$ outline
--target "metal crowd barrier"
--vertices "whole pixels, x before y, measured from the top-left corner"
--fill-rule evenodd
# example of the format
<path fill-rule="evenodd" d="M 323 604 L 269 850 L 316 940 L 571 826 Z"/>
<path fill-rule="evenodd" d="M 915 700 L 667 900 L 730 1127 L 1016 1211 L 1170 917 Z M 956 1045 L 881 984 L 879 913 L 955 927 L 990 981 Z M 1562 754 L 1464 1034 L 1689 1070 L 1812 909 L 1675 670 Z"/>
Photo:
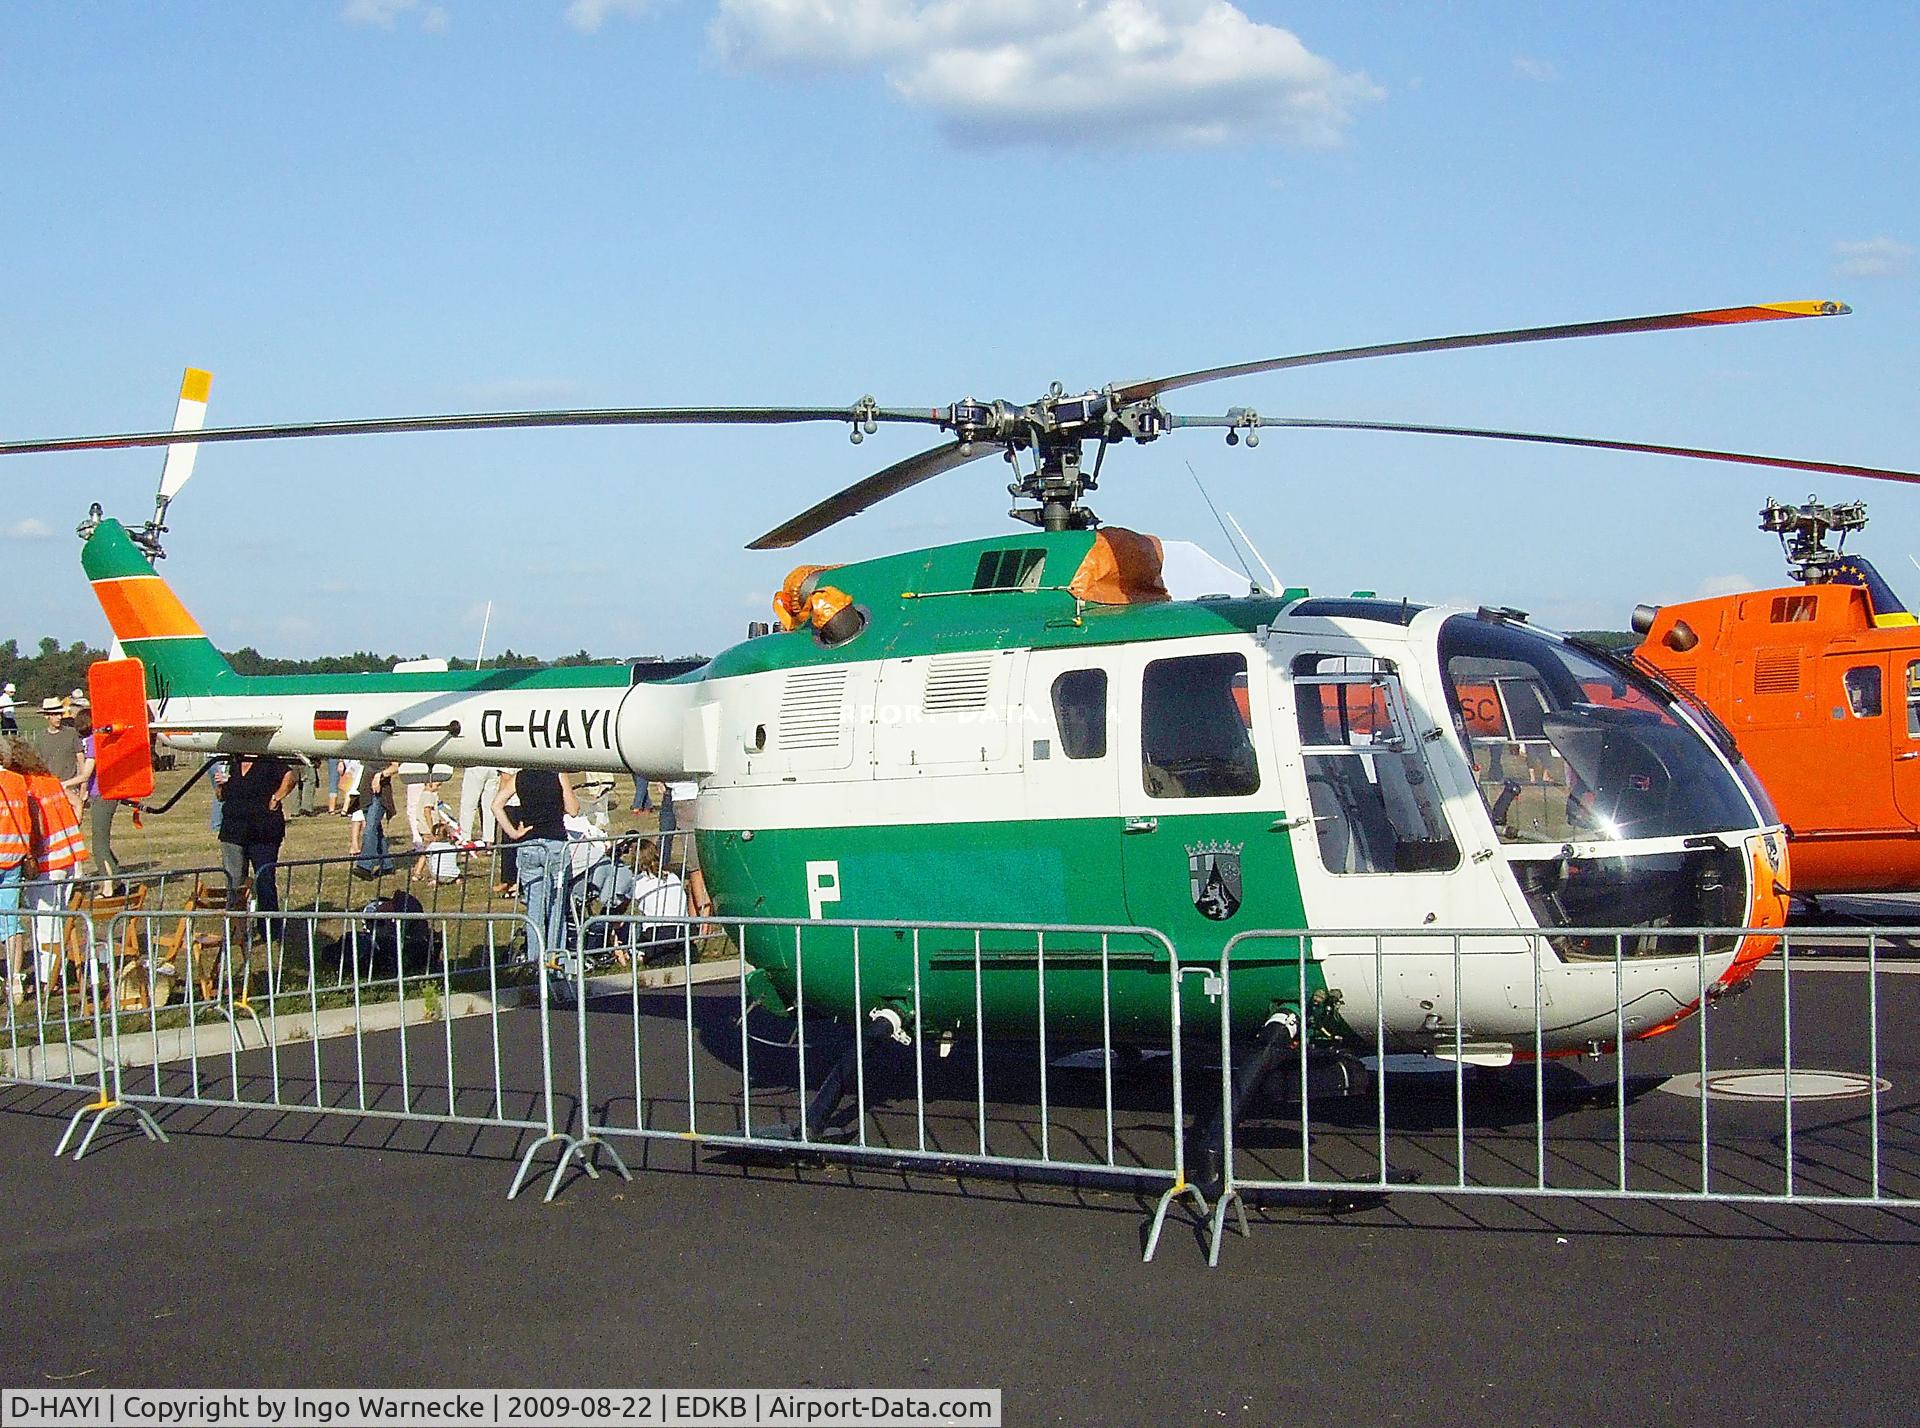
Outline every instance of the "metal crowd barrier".
<path fill-rule="evenodd" d="M 95 1052 L 104 1047 L 101 1106 L 80 1153 L 109 1111 L 130 1107 L 150 1125 L 145 1107 L 180 1106 L 291 1112 L 498 1128 L 536 1136 L 522 1155 L 507 1198 L 519 1194 L 542 1147 L 572 1145 L 554 1096 L 550 987 L 523 949 L 539 936 L 523 914 L 384 913 L 373 919 L 348 918 L 339 937 L 322 939 L 320 923 L 338 921 L 338 914 L 199 911 L 187 931 L 166 935 L 177 914 L 141 911 L 116 915 L 108 941 L 121 956 L 96 998 Z M 509 994 L 537 1006 L 537 1041 L 501 1014 Z M 523 992 L 502 975 L 515 946 L 531 972 Z"/>
<path fill-rule="evenodd" d="M 94 1098 L 73 1113 L 54 1153 L 64 1155 L 82 1121 L 91 1115 L 92 1123 L 76 1149 L 76 1159 L 83 1157 L 102 1121 L 118 1113 L 132 1114 L 147 1138 L 165 1142 L 165 1135 L 147 1112 L 120 1102 L 111 1090 L 112 1064 L 100 1049 L 106 1045 L 110 995 L 100 969 L 113 966 L 116 948 L 112 941 L 99 942 L 92 917 L 71 909 L 24 907 L 18 912 L 24 929 L 20 966 L 9 958 L 6 970 L 5 1018 L 6 1054 L 0 1069 L 0 1083 L 59 1091 L 92 1092 Z"/>
<path fill-rule="evenodd" d="M 542 1147 L 558 1148 L 547 1199 L 575 1160 L 632 1178 L 618 1145 L 682 1142 L 753 1156 L 1087 1179 L 1158 1190 L 1144 1248 L 1151 1259 L 1175 1203 L 1195 1209 L 1215 1264 L 1229 1225 L 1249 1233 L 1248 1202 L 1268 1193 L 1364 1200 L 1398 1194 L 1920 1208 L 1920 1050 L 1883 1033 L 1920 1004 L 1920 965 L 1890 956 L 1920 946 L 1920 929 L 1259 929 L 1236 934 L 1218 956 L 1183 960 L 1164 935 L 1143 927 L 717 917 L 586 916 L 551 950 L 522 913 L 203 912 L 183 928 L 175 911 L 122 911 L 101 945 L 84 913 L 49 913 L 83 940 L 86 991 L 9 1014 L 6 1080 L 91 1095 L 60 1140 L 82 1157 L 109 1116 L 130 1113 L 150 1139 L 165 1140 L 149 1108 L 197 1106 L 485 1126 L 532 1134 L 507 1195 L 519 1194 Z M 1714 994 L 1733 936 L 1763 938 L 1771 949 L 1735 994 Z M 1458 1016 L 1465 983 L 1504 956 L 1493 1013 L 1484 1026 Z M 1385 992 L 1404 997 L 1416 977 L 1434 1012 L 1426 1029 L 1390 1031 Z M 1650 1012 L 1639 983 L 1656 962 L 1674 999 Z M 432 947 L 410 965 L 406 929 L 427 927 Z M 1585 1002 L 1559 991 L 1571 971 L 1590 980 Z M 537 1016 L 503 1016 L 511 993 Z M 737 960 L 702 960 L 722 938 Z M 679 974 L 660 986 L 647 961 Z M 1277 1116 L 1258 1096 L 1284 1092 Z"/>
<path fill-rule="evenodd" d="M 410 872 L 420 852 L 398 839 L 387 846 L 391 868 L 375 873 L 355 870 L 364 866 L 356 855 L 290 859 L 275 863 L 276 887 L 282 907 L 351 910 L 356 900 L 415 886 L 425 911 L 439 913 L 491 910 L 471 905 L 477 891 L 497 885 L 508 844 L 460 845 L 455 854 L 467 863 L 465 874 L 458 881 L 410 883 Z M 201 865 L 161 869 L 132 865 L 112 874 L 88 874 L 68 880 L 65 888 L 84 897 L 122 895 L 131 889 L 147 888 L 148 910 L 182 910 L 194 890 L 226 890 L 224 865 L 214 862 Z M 570 847 L 593 847 L 596 855 L 633 872 L 640 847 L 649 843 L 666 850 L 661 869 L 685 880 L 693 831 L 664 832 L 633 830 L 594 838 L 570 840 Z M 475 875 L 483 867 L 484 879 Z"/>
<path fill-rule="evenodd" d="M 1163 1185 L 1149 1235 L 1156 1242 L 1169 1207 L 1183 1197 L 1208 1210 L 1183 1161 L 1182 977 L 1166 975 L 1175 955 L 1164 935 L 1141 927 L 770 918 L 601 916 L 586 923 L 583 942 L 614 970 L 594 977 L 587 957 L 573 957 L 581 1129 L 575 1147 L 588 1164 L 603 1153 L 623 1178 L 631 1175 L 612 1143 L 618 1140 L 693 1142 L 733 1151 L 875 1163 L 1031 1171 Z M 1115 979 L 1133 979 L 1128 1042 L 1167 1047 L 1166 1075 L 1129 1075 L 1123 1088 L 1147 1122 L 1121 1127 L 1116 1115 Z M 774 964 L 791 973 L 791 1039 L 775 1044 L 753 1030 L 758 963 Z M 1075 979 L 1083 1008 L 1098 977 L 1098 1033 L 1081 1017 L 1069 1032 L 1047 989 Z M 742 955 L 721 980 L 696 986 L 697 945 L 723 935 Z M 923 992 L 938 977 L 943 1000 L 971 1008 L 970 1031 L 923 1024 Z M 996 1059 L 1001 1042 L 983 1035 L 989 1003 L 1000 1025 L 1032 1019 L 1011 1059 Z M 679 988 L 661 993 L 643 987 L 642 966 L 649 951 L 683 973 Z M 1158 1008 L 1151 1024 L 1139 1024 L 1140 986 Z M 971 1053 L 971 1076 L 953 1063 L 955 1050 Z M 1088 1094 L 1085 1069 L 1098 1071 L 1097 1095 Z M 1062 1066 L 1052 1059 L 1064 1046 L 1074 1052 Z M 1004 1085 L 990 1100 L 989 1079 Z"/>
<path fill-rule="evenodd" d="M 1920 1120 L 1911 1089 L 1892 1113 L 1908 1136 L 1890 1141 L 1881 1010 L 1888 976 L 1915 976 L 1912 998 L 1920 1000 L 1920 965 L 1887 967 L 1886 945 L 1916 946 L 1920 928 L 1659 928 L 1661 941 L 1691 945 L 1692 995 L 1669 1027 L 1645 1026 L 1628 999 L 1629 975 L 1643 959 L 1625 950 L 1646 928 L 1476 929 L 1256 930 L 1231 938 L 1218 962 L 1220 1086 L 1215 1122 L 1220 1171 L 1209 1235 L 1209 1264 L 1216 1264 L 1230 1214 L 1247 1235 L 1246 1199 L 1263 1192 L 1408 1194 L 1900 1208 L 1920 1208 Z M 1352 1113 L 1353 1095 L 1314 1097 L 1307 1027 L 1290 1041 L 1286 1085 L 1295 1133 L 1254 1152 L 1236 1134 L 1236 1105 L 1260 1088 L 1246 1085 L 1251 1049 L 1235 1032 L 1234 987 L 1256 945 L 1290 941 L 1300 987 L 1312 966 L 1344 965 L 1346 983 L 1357 973 L 1373 1002 L 1372 1024 L 1346 1028 L 1370 1064 L 1364 1117 Z M 1612 1012 L 1581 1058 L 1610 1064 L 1610 1074 L 1596 1083 L 1563 1075 L 1546 1043 L 1552 1000 L 1542 969 L 1565 965 L 1550 944 L 1562 938 L 1613 949 L 1580 960 L 1612 976 Z M 1513 1005 L 1532 1019 L 1512 1043 L 1513 1065 L 1497 1074 L 1470 1067 L 1479 1048 L 1458 1013 L 1465 968 L 1480 956 L 1508 955 L 1523 941 L 1532 984 Z M 1454 1016 L 1429 1047 L 1417 1048 L 1387 1033 L 1383 990 L 1405 957 L 1437 954 L 1451 966 Z M 1739 936 L 1778 944 L 1730 994 L 1717 998 L 1709 972 L 1709 946 Z M 1518 1155 L 1511 1132 L 1517 1076 L 1527 1083 L 1528 1154 Z M 1811 1030 L 1803 1013 L 1797 1044 L 1794 1008 L 1810 999 L 1853 1019 Z M 1451 1104 L 1444 1119 L 1417 1082 L 1445 1079 Z M 1777 1018 L 1756 1025 L 1757 1006 L 1777 999 Z M 1848 961 L 1832 958 L 1836 942 L 1862 954 Z M 1900 1065 L 1910 1078 L 1916 1063 L 1909 1050 Z M 1556 1135 L 1553 1121 L 1584 1120 Z M 1480 1113 L 1489 1096 L 1500 1101 L 1489 1117 Z"/>

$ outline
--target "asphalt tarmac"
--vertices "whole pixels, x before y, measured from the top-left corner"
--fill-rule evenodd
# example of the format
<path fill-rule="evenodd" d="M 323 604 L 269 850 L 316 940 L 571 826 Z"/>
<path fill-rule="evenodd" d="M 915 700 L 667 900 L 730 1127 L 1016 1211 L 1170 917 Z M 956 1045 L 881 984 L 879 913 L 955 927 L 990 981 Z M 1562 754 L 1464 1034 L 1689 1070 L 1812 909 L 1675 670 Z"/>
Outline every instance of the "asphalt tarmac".
<path fill-rule="evenodd" d="M 553 1203 L 503 1197 L 525 1140 L 510 1132 L 260 1111 L 167 1108 L 168 1146 L 112 1130 L 79 1165 L 50 1155 L 78 1095 L 18 1088 L 0 1091 L 7 1233 L 0 1237 L 0 1379 L 13 1386 L 970 1386 L 1003 1388 L 1007 1423 L 1858 1423 L 1907 1422 L 1920 1386 L 1920 1214 L 1886 1211 L 1419 1195 L 1270 1198 L 1212 1271 L 1190 1220 L 1176 1216 L 1153 1264 L 1139 1262 L 1150 1197 L 1142 1192 L 879 1168 L 752 1164 L 680 1141 L 624 1142 L 637 1179 L 569 1177 Z M 1701 1103 L 1662 1084 L 1692 1053 L 1675 1034 L 1614 1062 L 1554 1070 L 1545 1131 L 1554 1184 L 1605 1184 L 1625 1085 L 1635 1184 L 1686 1184 Z M 1540 1140 L 1531 1070 L 1388 1077 L 1390 1158 L 1433 1184 L 1450 1177 L 1456 1094 L 1466 1114 L 1470 1181 L 1531 1177 Z M 1920 1004 L 1920 975 L 1882 979 L 1882 1176 L 1920 1176 L 1909 1002 Z M 1711 1102 L 1715 1183 L 1756 1189 L 1784 1170 L 1780 1104 Z M 1852 1194 L 1863 1181 L 1859 1099 L 1796 1107 L 1799 1184 Z M 1813 1061 L 1854 1064 L 1859 980 L 1836 970 L 1795 979 L 1795 1029 Z M 1766 1065 L 1777 1014 L 1766 975 L 1742 1006 L 1713 1014 L 1714 1068 Z M 1362 1172 L 1376 1151 L 1374 1103 L 1354 1100 L 1316 1115 L 1312 1149 L 1321 1173 Z M 1119 1141 L 1150 1165 L 1165 1073 L 1149 1067 L 1117 1083 Z M 1049 1089 L 1066 1143 L 1103 1151 L 1104 1099 L 1063 1069 Z M 722 1116 L 728 1097 L 711 1078 L 730 1047 L 723 994 L 698 998 L 697 1103 Z M 912 1143 L 911 1073 L 874 1064 L 869 1135 Z M 929 1090 L 934 1137 L 964 1141 L 974 1073 L 958 1056 Z M 1298 1125 L 1281 1114 L 1247 1133 L 1240 1173 L 1297 1163 Z M 593 1004 L 589 1064 L 629 1062 L 629 1021 L 617 998 Z M 995 1143 L 1022 1142 L 1007 1109 L 1026 1094 L 1016 1067 L 990 1062 Z M 516 1089 L 532 1018 L 522 1015 L 503 1044 Z M 677 997 L 648 1007 L 650 1048 L 671 1032 Z M 209 1065 L 207 1086 L 260 1085 L 263 1072 L 243 1056 L 235 1083 Z M 374 1102 L 395 1080 L 369 1041 Z M 685 1044 L 647 1064 L 684 1081 Z M 685 1110 L 649 1082 L 665 1130 Z M 769 1084 L 756 1094 L 775 1119 L 782 1099 Z M 431 1041 L 409 1052 L 437 1065 Z"/>

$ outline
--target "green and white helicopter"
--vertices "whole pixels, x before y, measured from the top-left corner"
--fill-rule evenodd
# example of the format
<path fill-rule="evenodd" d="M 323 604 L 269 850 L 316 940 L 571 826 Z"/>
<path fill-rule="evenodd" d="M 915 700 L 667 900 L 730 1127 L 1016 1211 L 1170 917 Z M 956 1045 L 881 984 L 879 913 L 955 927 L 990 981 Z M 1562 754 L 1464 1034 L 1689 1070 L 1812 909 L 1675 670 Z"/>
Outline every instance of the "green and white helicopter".
<path fill-rule="evenodd" d="M 125 655 L 141 661 L 155 730 L 179 749 L 603 771 L 699 781 L 697 853 L 718 917 L 1140 926 L 1166 940 L 1048 933 L 1042 968 L 1032 934 L 983 934 L 977 982 L 974 934 L 865 935 L 856 974 L 852 935 L 808 937 L 804 993 L 808 1011 L 913 1036 L 1033 1036 L 1043 991 L 1047 1033 L 1137 1044 L 1166 1038 L 1174 963 L 1217 967 L 1228 939 L 1250 929 L 1308 930 L 1309 938 L 1242 941 L 1233 958 L 1235 1036 L 1332 1055 L 1376 1046 L 1498 1065 L 1536 1054 L 1575 1055 L 1616 1041 L 1616 963 L 1626 1037 L 1654 1036 L 1749 975 L 1771 940 L 1725 932 L 1700 940 L 1669 929 L 1771 927 L 1784 921 L 1788 875 L 1781 823 L 1724 733 L 1647 673 L 1495 608 L 1463 609 L 1278 589 L 1176 602 L 1165 595 L 1153 539 L 1101 526 L 1085 503 L 1112 448 L 1202 427 L 1252 447 L 1269 427 L 1391 431 L 1563 444 L 1913 481 L 1911 473 L 1693 448 L 1484 429 L 1167 410 L 1163 397 L 1207 381 L 1381 355 L 1845 313 L 1836 303 L 1792 303 L 1477 334 L 1281 357 L 1019 403 L 966 400 L 941 407 L 650 408 L 491 413 L 204 429 L 186 399 L 176 431 L 0 443 L 0 455 L 360 434 L 591 425 L 847 423 L 856 442 L 885 423 L 935 426 L 950 438 L 853 485 L 751 543 L 785 547 L 931 477 L 996 454 L 1014 466 L 1017 532 L 791 575 L 775 602 L 781 623 L 679 674 L 645 665 L 251 678 L 235 672 L 153 568 L 181 461 L 174 452 L 153 520 L 131 530 L 98 511 L 82 526 L 84 566 Z M 798 995 L 792 934 L 747 939 L 762 1003 L 789 1012 Z M 1189 976 L 1177 994 L 1188 1031 L 1218 1035 L 1218 991 Z M 1452 940 L 1421 929 L 1479 929 L 1456 966 Z M 1636 928 L 1622 940 L 1557 931 L 1596 925 Z"/>

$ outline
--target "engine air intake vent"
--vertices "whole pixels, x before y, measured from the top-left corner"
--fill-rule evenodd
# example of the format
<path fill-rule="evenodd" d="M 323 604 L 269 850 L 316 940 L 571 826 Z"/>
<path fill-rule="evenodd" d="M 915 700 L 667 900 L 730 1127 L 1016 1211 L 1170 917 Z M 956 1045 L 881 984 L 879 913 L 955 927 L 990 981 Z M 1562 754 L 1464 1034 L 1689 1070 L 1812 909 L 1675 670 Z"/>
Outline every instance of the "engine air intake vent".
<path fill-rule="evenodd" d="M 936 655 L 928 664 L 923 699 L 923 711 L 928 714 L 983 710 L 987 707 L 992 678 L 994 654 Z"/>
<path fill-rule="evenodd" d="M 1672 665 L 1663 671 L 1664 676 L 1677 688 L 1690 695 L 1697 694 L 1698 669 L 1694 665 Z"/>
<path fill-rule="evenodd" d="M 1762 650 L 1757 653 L 1754 668 L 1754 689 L 1756 694 L 1784 694 L 1798 692 L 1801 686 L 1800 657 L 1798 650 Z"/>
<path fill-rule="evenodd" d="M 849 670 L 843 667 L 797 671 L 788 675 L 782 692 L 777 721 L 779 746 L 785 750 L 830 749 L 839 745 L 845 723 L 842 710 Z"/>

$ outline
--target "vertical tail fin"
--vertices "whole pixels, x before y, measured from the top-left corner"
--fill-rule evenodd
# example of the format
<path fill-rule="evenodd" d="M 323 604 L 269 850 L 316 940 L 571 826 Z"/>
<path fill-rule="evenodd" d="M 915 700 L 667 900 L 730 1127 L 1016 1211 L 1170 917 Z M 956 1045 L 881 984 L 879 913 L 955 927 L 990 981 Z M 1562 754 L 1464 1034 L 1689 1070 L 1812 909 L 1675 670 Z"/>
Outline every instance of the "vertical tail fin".
<path fill-rule="evenodd" d="M 118 521 L 102 518 L 84 544 L 82 563 L 114 636 L 129 655 L 142 659 L 149 673 L 149 693 L 155 697 L 193 696 L 214 693 L 216 684 L 239 678 Z"/>

